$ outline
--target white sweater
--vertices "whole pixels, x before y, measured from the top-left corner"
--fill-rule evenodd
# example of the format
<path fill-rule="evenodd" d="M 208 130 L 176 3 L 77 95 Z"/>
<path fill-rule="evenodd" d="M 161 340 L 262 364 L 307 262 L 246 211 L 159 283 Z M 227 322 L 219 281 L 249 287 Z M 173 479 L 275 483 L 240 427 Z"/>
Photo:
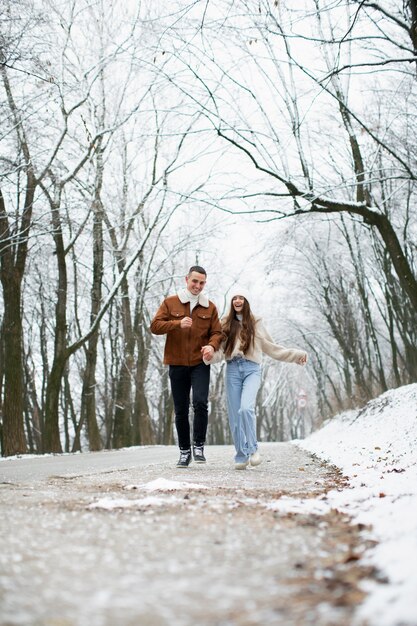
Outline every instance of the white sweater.
<path fill-rule="evenodd" d="M 307 355 L 305 351 L 297 349 L 287 348 L 274 343 L 273 339 L 264 326 L 261 318 L 257 318 L 255 328 L 255 337 L 253 343 L 245 354 L 240 350 L 240 337 L 238 336 L 233 350 L 230 356 L 227 360 L 231 360 L 233 357 L 240 356 L 246 359 L 257 363 L 261 363 L 263 353 L 279 361 L 292 362 L 298 362 L 300 358 Z M 225 357 L 224 352 L 225 343 L 223 343 L 218 351 L 215 352 L 211 361 L 203 360 L 207 364 L 213 364 L 219 362 Z"/>

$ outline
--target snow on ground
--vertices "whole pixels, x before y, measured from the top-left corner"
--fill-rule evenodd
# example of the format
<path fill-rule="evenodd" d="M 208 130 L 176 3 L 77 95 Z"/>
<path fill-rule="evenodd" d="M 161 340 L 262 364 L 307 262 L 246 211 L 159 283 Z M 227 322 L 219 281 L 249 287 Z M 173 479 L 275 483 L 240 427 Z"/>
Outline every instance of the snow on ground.
<path fill-rule="evenodd" d="M 209 486 L 185 481 L 175 481 L 166 479 L 162 477 L 146 483 L 137 485 L 127 485 L 124 489 L 130 490 L 134 489 L 150 491 L 174 491 L 178 490 L 201 489 L 208 489 Z"/>
<path fill-rule="evenodd" d="M 130 509 L 141 510 L 148 507 L 158 507 L 170 505 L 176 506 L 180 504 L 182 500 L 176 497 L 166 498 L 155 496 L 147 496 L 149 497 L 134 499 L 107 497 L 101 498 L 95 502 L 88 505 L 86 509 L 102 509 L 109 510 Z"/>
<path fill-rule="evenodd" d="M 182 499 L 174 496 L 167 498 L 163 496 L 154 495 L 134 499 L 106 497 L 100 499 L 95 502 L 88 505 L 87 509 L 103 509 L 107 510 L 118 509 L 141 509 L 149 507 L 156 507 L 168 505 L 177 505 L 181 503 Z M 140 484 L 130 484 L 125 486 L 124 489 L 129 491 L 133 490 L 153 492 L 177 491 L 197 489 L 199 490 L 208 489 L 207 486 L 189 482 L 168 480 L 162 477 L 146 483 Z"/>
<path fill-rule="evenodd" d="M 305 499 L 300 499 L 287 496 L 283 496 L 278 500 L 267 503 L 266 508 L 269 510 L 275 511 L 282 514 L 289 513 L 295 513 L 308 514 L 323 515 L 327 513 L 331 510 L 332 506 L 330 503 L 311 498 Z"/>
<path fill-rule="evenodd" d="M 371 552 L 369 558 L 388 580 L 388 584 L 374 584 L 368 589 L 369 595 L 358 616 L 368 618 L 372 626 L 417 626 L 417 383 L 387 392 L 369 403 L 361 410 L 345 412 L 331 419 L 320 429 L 304 440 L 295 443 L 340 468 L 349 479 L 351 488 L 327 493 L 327 501 L 329 505 L 350 513 L 356 522 L 371 525 L 373 534 L 379 543 Z"/>

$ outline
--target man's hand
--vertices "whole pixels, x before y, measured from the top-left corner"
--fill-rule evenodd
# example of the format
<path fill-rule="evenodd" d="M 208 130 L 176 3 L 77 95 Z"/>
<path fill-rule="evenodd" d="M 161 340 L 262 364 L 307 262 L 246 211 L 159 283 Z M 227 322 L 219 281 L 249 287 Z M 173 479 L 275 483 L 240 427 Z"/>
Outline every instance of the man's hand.
<path fill-rule="evenodd" d="M 186 317 L 182 318 L 180 323 L 180 327 L 184 329 L 185 328 L 190 328 L 192 325 L 192 319 L 189 317 Z"/>
<path fill-rule="evenodd" d="M 304 355 L 298 359 L 298 364 L 302 366 L 304 366 L 307 362 L 307 355 Z"/>
<path fill-rule="evenodd" d="M 204 359 L 208 361 L 211 361 L 212 358 L 214 353 L 214 349 L 212 346 L 208 345 L 201 347 L 201 352 Z"/>

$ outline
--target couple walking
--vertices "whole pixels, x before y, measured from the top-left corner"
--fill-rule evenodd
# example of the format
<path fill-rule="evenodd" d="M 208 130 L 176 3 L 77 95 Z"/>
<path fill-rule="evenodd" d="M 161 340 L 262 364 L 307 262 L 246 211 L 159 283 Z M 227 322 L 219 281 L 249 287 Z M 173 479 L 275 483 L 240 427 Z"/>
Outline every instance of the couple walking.
<path fill-rule="evenodd" d="M 242 287 L 235 287 L 231 294 L 230 310 L 220 322 L 216 306 L 202 293 L 208 276 L 201 266 L 192 266 L 185 278 L 186 286 L 175 295 L 167 297 L 162 303 L 151 323 L 151 333 L 158 335 L 167 334 L 163 362 L 169 366 L 169 374 L 173 398 L 180 456 L 177 466 L 183 468 L 188 467 L 193 456 L 196 463 L 205 463 L 204 447 L 208 421 L 208 401 L 210 364 L 226 358 L 226 388 L 229 422 L 236 452 L 235 457 L 235 468 L 241 470 L 250 465 L 255 466 L 261 464 L 256 433 L 255 402 L 260 383 L 260 365 L 263 352 L 275 359 L 305 365 L 308 355 L 302 350 L 284 348 L 276 344 L 265 328 L 261 319 L 254 316 L 251 310 L 248 292 Z M 192 454 L 189 418 L 190 390 L 194 409 Z"/>

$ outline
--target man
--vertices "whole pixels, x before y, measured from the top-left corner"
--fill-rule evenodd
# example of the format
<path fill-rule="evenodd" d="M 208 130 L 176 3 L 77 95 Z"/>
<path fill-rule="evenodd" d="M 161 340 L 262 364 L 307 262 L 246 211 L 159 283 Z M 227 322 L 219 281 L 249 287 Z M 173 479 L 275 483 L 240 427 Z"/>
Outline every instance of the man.
<path fill-rule="evenodd" d="M 191 444 L 189 419 L 190 389 L 192 393 L 194 414 L 193 427 L 193 457 L 196 462 L 205 463 L 204 449 L 208 420 L 208 399 L 210 367 L 203 362 L 203 358 L 210 360 L 214 352 L 218 349 L 222 339 L 222 331 L 216 307 L 202 292 L 205 286 L 207 275 L 205 270 L 199 266 L 192 266 L 185 278 L 186 288 L 180 290 L 177 295 L 170 296 L 163 301 L 151 323 L 151 332 L 156 335 L 167 334 L 164 353 L 164 364 L 169 365 L 169 374 L 175 410 L 175 420 L 180 451 L 180 456 L 177 466 L 183 468 L 188 467 L 191 461 Z"/>

